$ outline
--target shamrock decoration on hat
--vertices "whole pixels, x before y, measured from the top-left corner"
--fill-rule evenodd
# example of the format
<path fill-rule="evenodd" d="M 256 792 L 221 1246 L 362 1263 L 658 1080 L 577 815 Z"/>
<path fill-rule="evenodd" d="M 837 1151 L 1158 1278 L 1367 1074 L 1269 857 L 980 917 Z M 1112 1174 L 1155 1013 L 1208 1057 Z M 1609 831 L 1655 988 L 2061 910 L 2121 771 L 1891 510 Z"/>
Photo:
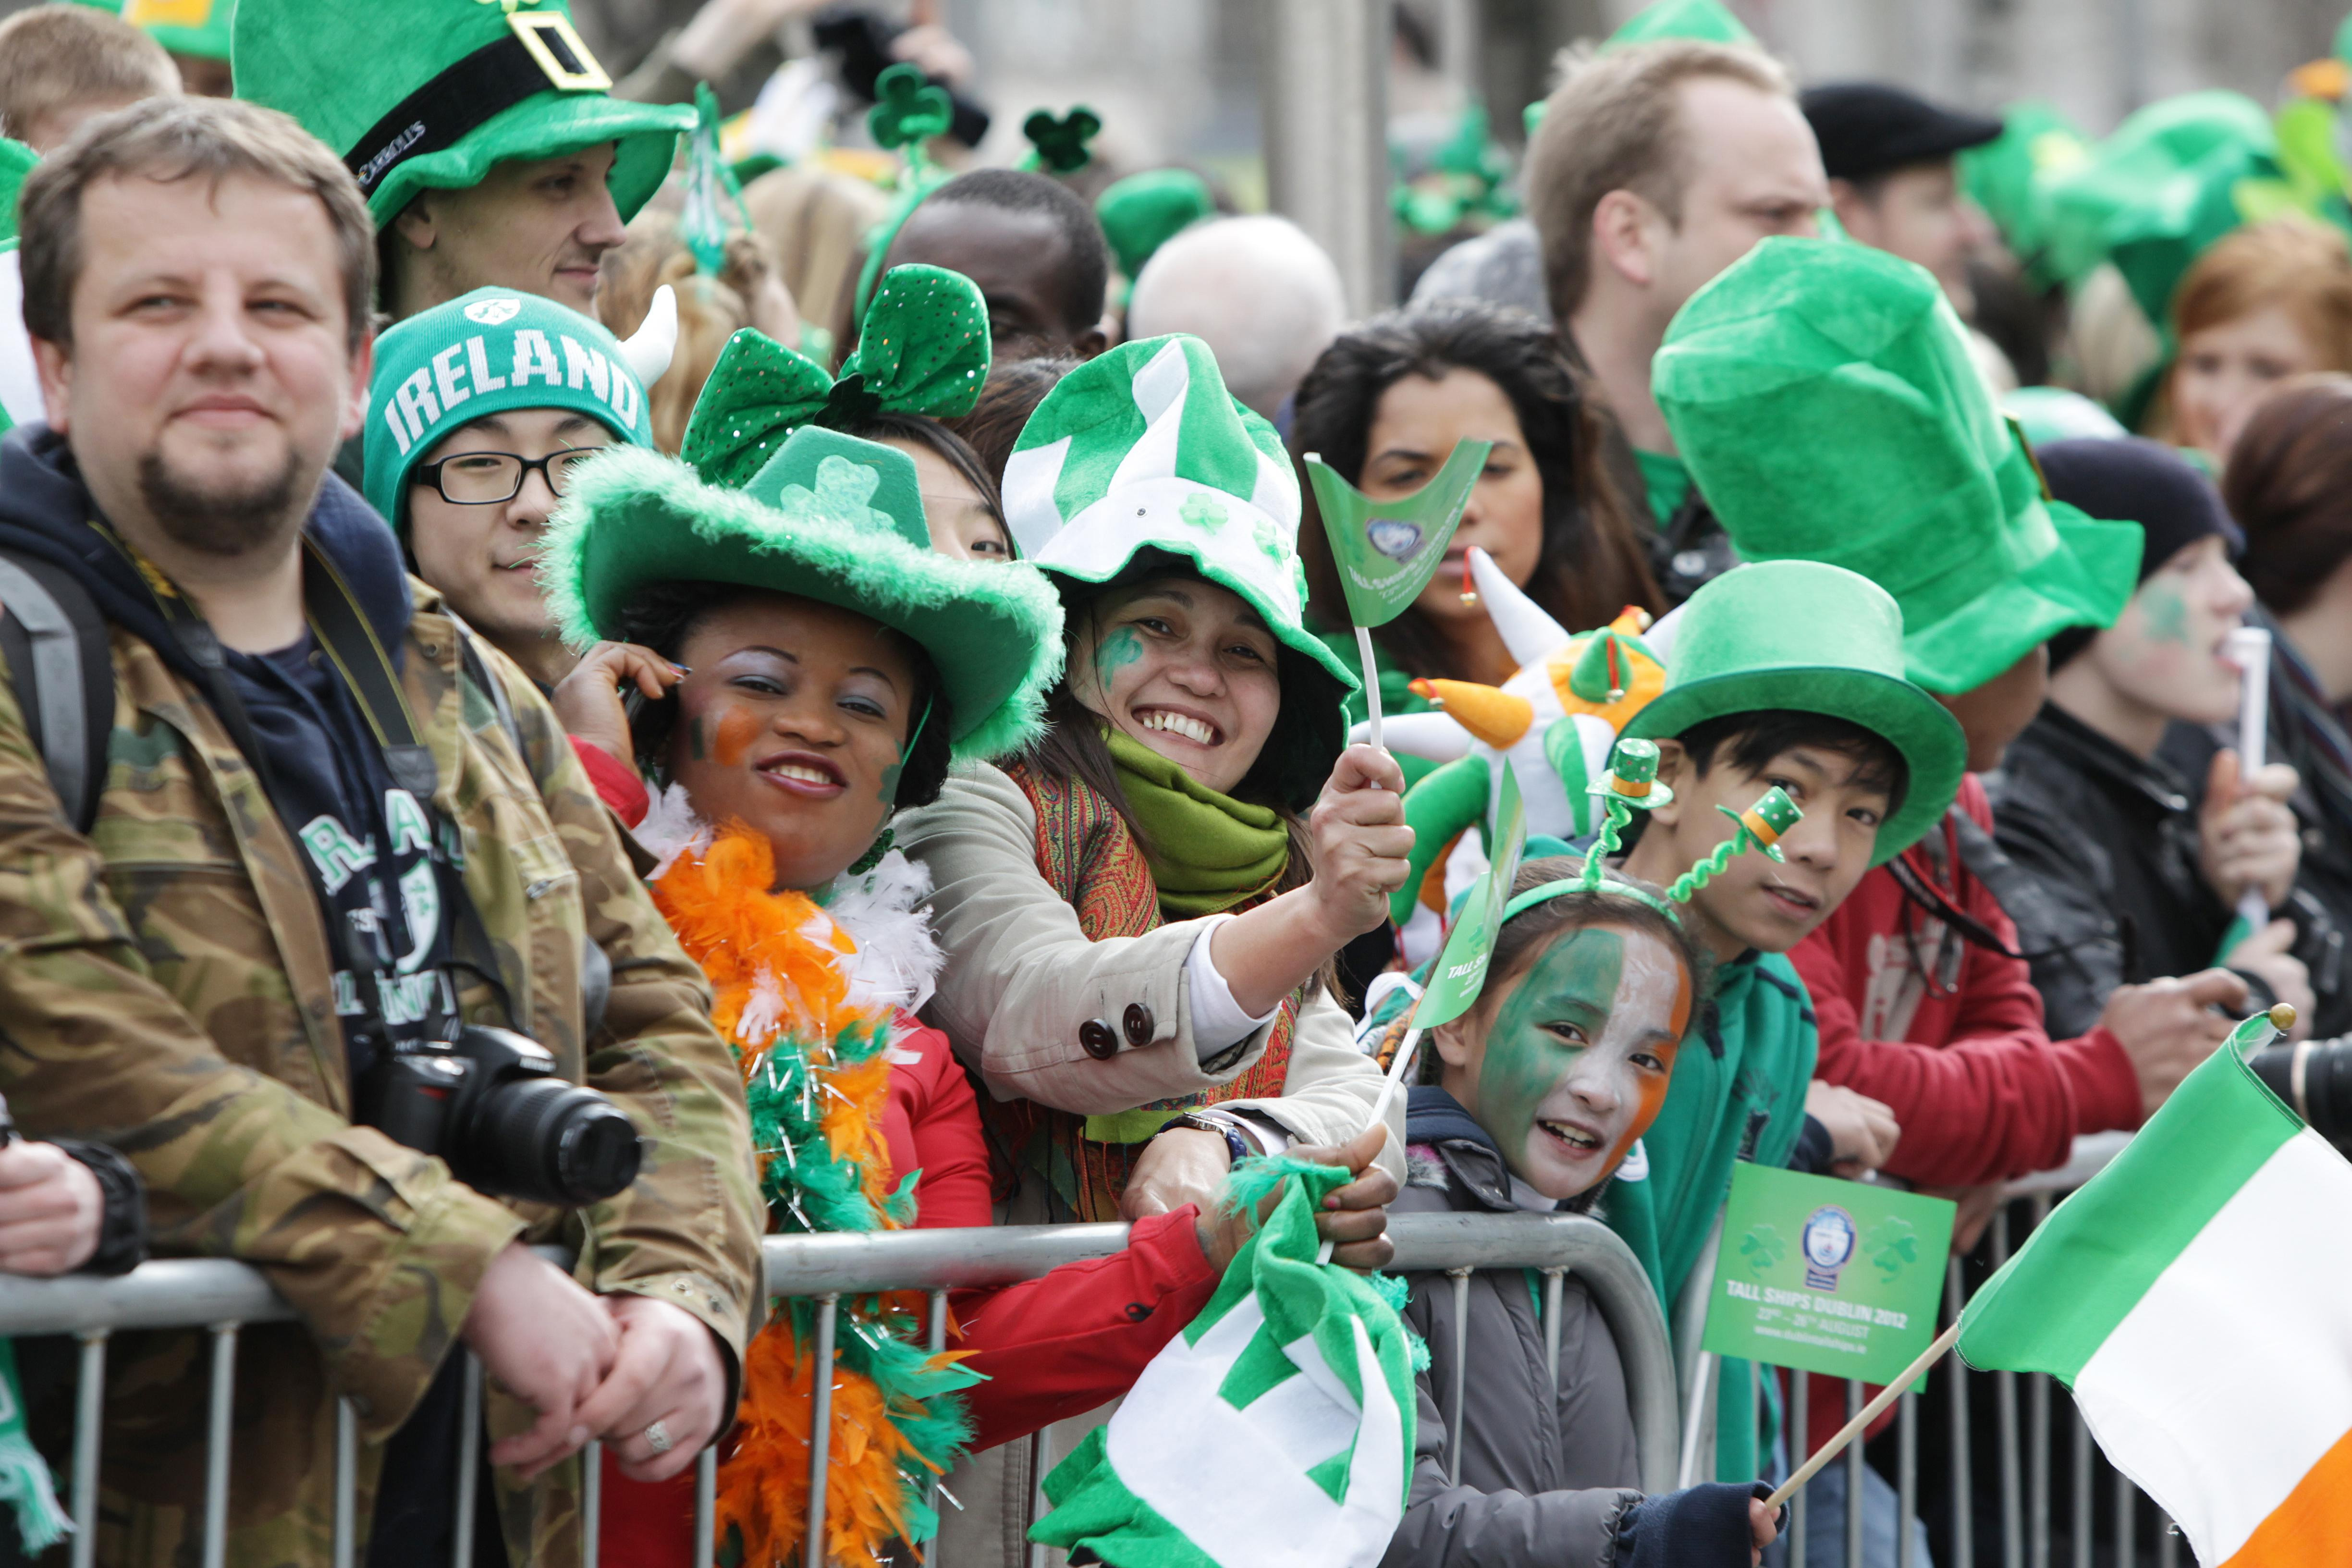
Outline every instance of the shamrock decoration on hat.
<path fill-rule="evenodd" d="M 1033 112 L 1024 122 L 1024 133 L 1033 149 L 1022 161 L 1022 168 L 1048 170 L 1057 175 L 1069 175 L 1085 168 L 1093 159 L 1089 143 L 1103 127 L 1097 113 L 1081 104 L 1058 118 L 1044 108 Z"/>
<path fill-rule="evenodd" d="M 1931 691 L 1958 694 L 1986 684 L 2065 626 L 2111 625 L 2136 585 L 2141 531 L 2137 524 L 2098 521 L 2049 498 L 2016 428 L 1999 416 L 1974 369 L 1962 329 L 1934 277 L 1910 262 L 1862 245 L 1777 237 L 1766 240 L 1696 294 L 1672 321 L 1653 367 L 1654 391 L 1679 450 L 1744 560 L 1832 562 L 1870 578 L 1895 598 L 1909 678 Z"/>
<path fill-rule="evenodd" d="M 1006 521 L 1024 557 L 1071 585 L 1108 584 L 1124 575 L 1148 552 L 1181 558 L 1208 581 L 1231 591 L 1256 611 L 1281 647 L 1282 708 L 1267 752 L 1281 776 L 1280 793 L 1295 805 L 1313 800 L 1345 741 L 1341 700 L 1358 684 L 1351 669 L 1304 626 L 1305 577 L 1296 549 L 1302 501 L 1295 469 L 1271 425 L 1231 398 L 1207 345 L 1196 337 L 1176 335 L 1127 342 L 1076 368 L 1048 393 L 1020 436 L 1003 479 Z"/>
<path fill-rule="evenodd" d="M 859 342 L 836 379 L 810 359 L 749 328 L 738 331 L 726 343 L 691 412 L 680 455 L 711 483 L 740 487 L 766 464 L 792 431 L 811 423 L 838 428 L 857 426 L 881 410 L 944 419 L 968 414 L 977 402 L 991 362 L 991 341 L 985 304 L 975 284 L 960 273 L 919 264 L 891 268 L 863 321 Z"/>
<path fill-rule="evenodd" d="M 692 106 L 636 103 L 609 96 L 611 80 L 574 28 L 563 0 L 404 0 L 391 8 L 335 0 L 240 0 L 232 28 L 237 96 L 282 110 L 337 153 L 357 178 L 380 230 L 425 188 L 471 188 L 499 162 L 546 159 L 608 143 L 617 146 L 607 181 L 621 219 L 633 217 L 668 174 L 679 135 L 696 122 Z"/>

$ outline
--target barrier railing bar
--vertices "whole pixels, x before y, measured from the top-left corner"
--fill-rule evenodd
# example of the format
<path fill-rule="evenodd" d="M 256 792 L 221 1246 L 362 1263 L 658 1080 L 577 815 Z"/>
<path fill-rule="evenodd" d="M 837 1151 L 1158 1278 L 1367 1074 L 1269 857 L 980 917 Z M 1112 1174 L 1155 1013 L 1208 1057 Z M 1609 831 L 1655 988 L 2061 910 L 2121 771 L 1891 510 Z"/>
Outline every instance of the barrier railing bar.
<path fill-rule="evenodd" d="M 1896 1568 L 1915 1568 L 1917 1501 L 1917 1390 L 1906 1391 L 1898 1405 L 1898 1527 Z"/>
<path fill-rule="evenodd" d="M 1464 1415 L 1467 1381 L 1469 1292 L 1472 1271 L 1469 1268 L 1455 1268 L 1445 1270 L 1452 1282 L 1454 1318 L 1454 1374 L 1449 1394 L 1446 1468 L 1450 1485 L 1460 1485 Z"/>
<path fill-rule="evenodd" d="M 810 1444 L 810 1479 L 804 1545 L 804 1568 L 826 1568 L 824 1544 L 828 1496 L 827 1478 L 838 1293 L 828 1292 L 816 1296 L 815 1333 L 812 1375 L 813 1403 Z M 830 1237 L 807 1239 L 837 1239 Z"/>
<path fill-rule="evenodd" d="M 331 1546 L 333 1568 L 353 1568 L 356 1553 L 357 1414 L 349 1398 L 336 1399 L 334 1503 L 334 1513 Z"/>
<path fill-rule="evenodd" d="M 1956 1353 L 1949 1361 L 1952 1489 L 1953 1506 L 1954 1563 L 1974 1568 L 1971 1476 L 1966 1368 Z M 1958 1321 L 1962 1309 L 1960 1266 L 1958 1258 L 1947 1262 L 1946 1300 L 1948 1321 Z"/>
<path fill-rule="evenodd" d="M 1994 1373 L 2001 1506 L 2003 1568 L 2024 1568 L 2023 1521 L 2016 1373 L 2003 1370 Z M 1993 1213 L 1990 1227 L 1990 1266 L 1997 1273 L 2010 1257 L 2009 1215 L 2005 1205 Z"/>
<path fill-rule="evenodd" d="M 2092 1568 L 2093 1468 L 2088 1427 L 2077 1408 L 2072 1414 L 2073 1443 L 2073 1546 L 2074 1568 Z"/>
<path fill-rule="evenodd" d="M 211 1325 L 213 1338 L 208 1408 L 203 1554 L 204 1568 L 225 1568 L 227 1518 L 227 1495 L 238 1322 L 224 1321 Z"/>
<path fill-rule="evenodd" d="M 2170 1520 L 2159 1510 L 2158 1516 L 2158 1568 L 2176 1568 L 2180 1539 Z"/>
<path fill-rule="evenodd" d="M 472 1568 L 483 1412 L 482 1367 L 470 1351 L 461 1349 L 461 1417 L 457 1463 L 457 1468 L 452 1568 Z"/>
<path fill-rule="evenodd" d="M 2130 1563 L 2136 1556 L 2136 1511 L 2137 1489 L 2131 1481 L 2118 1470 L 2115 1474 L 2116 1563 Z"/>
<path fill-rule="evenodd" d="M 1045 1568 L 1047 1547 L 1030 1539 L 1029 1533 L 1039 1517 L 1044 1479 L 1050 1466 L 1048 1428 L 1040 1428 L 1028 1438 L 1028 1477 L 1023 1539 L 1028 1542 L 1025 1556 L 1026 1568 Z"/>
<path fill-rule="evenodd" d="M 1545 1282 L 1543 1309 L 1549 1386 L 1557 1389 L 1563 1298 L 1566 1270 L 1560 1267 L 1540 1270 Z"/>
<path fill-rule="evenodd" d="M 1809 1425 L 1810 1405 L 1809 1373 L 1792 1368 L 1790 1374 L 1789 1423 L 1789 1453 L 1791 1470 L 1810 1456 Z M 1789 1562 L 1800 1568 L 1808 1563 L 1808 1489 L 1800 1489 L 1790 1501 Z"/>
<path fill-rule="evenodd" d="M 934 1356 L 945 1351 L 948 1311 L 948 1292 L 935 1289 L 929 1293 L 926 1336 L 927 1347 Z M 940 1478 L 934 1474 L 924 1487 L 924 1501 L 936 1514 L 941 1504 Z M 938 1558 L 938 1537 L 936 1533 L 924 1557 L 925 1568 L 942 1568 Z M 702 1563 L 697 1568 L 709 1568 L 709 1563 Z"/>
<path fill-rule="evenodd" d="M 601 1552 L 601 1513 L 603 1443 L 591 1439 L 577 1456 L 582 1468 L 582 1568 L 598 1568 Z"/>
<path fill-rule="evenodd" d="M 95 1568 L 96 1555 L 98 1484 L 102 1426 L 108 1330 L 93 1328 L 78 1335 L 80 1342 L 70 1509 L 75 1528 L 71 1553 L 72 1568 Z"/>
<path fill-rule="evenodd" d="M 2028 1447 L 2028 1477 L 2029 1568 L 2051 1568 L 2052 1492 L 2050 1425 L 2052 1404 L 2051 1378 L 2045 1373 L 2033 1373 L 2027 1376 Z"/>
<path fill-rule="evenodd" d="M 1686 1488 L 1701 1481 L 1703 1465 L 1711 1475 L 1714 1455 L 1702 1453 L 1709 1427 L 1706 1415 L 1714 1396 L 1713 1380 L 1719 1363 L 1717 1357 L 1702 1352 L 1693 1363 L 1689 1388 L 1683 1406 L 1681 1454 L 1676 1475 L 1676 1487 Z"/>
<path fill-rule="evenodd" d="M 1846 1485 L 1843 1563 L 1846 1568 L 1865 1568 L 1864 1548 L 1864 1440 L 1858 1438 L 1850 1444 L 1845 1453 Z M 1865 1398 L 1863 1384 L 1857 1380 L 1846 1381 L 1846 1420 L 1851 1421 L 1860 1413 Z"/>
<path fill-rule="evenodd" d="M 716 1547 L 716 1503 L 718 1448 L 715 1443 L 702 1449 L 696 1461 L 695 1544 L 694 1557 L 695 1568 L 713 1568 Z M 928 1560 L 937 1568 L 937 1557 L 933 1555 Z"/>

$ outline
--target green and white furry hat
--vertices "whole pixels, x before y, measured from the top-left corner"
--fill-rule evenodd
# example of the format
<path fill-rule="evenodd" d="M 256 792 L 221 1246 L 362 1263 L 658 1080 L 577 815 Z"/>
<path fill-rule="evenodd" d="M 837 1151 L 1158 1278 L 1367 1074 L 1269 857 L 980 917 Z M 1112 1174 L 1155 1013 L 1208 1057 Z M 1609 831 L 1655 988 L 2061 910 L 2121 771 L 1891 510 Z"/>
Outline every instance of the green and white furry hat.
<path fill-rule="evenodd" d="M 1284 649 L 1282 710 L 1268 748 L 1286 747 L 1281 792 L 1295 804 L 1312 800 L 1346 740 L 1341 703 L 1360 684 L 1353 671 L 1304 625 L 1307 583 L 1297 548 L 1302 500 L 1295 468 L 1270 423 L 1231 398 L 1207 343 L 1193 336 L 1174 335 L 1127 342 L 1079 366 L 1055 385 L 1034 412 L 1006 465 L 1003 486 L 1005 517 L 1026 561 L 1071 584 L 1102 584 L 1150 570 L 1147 551 L 1183 557 L 1207 580 L 1234 593 L 1257 612 Z"/>
<path fill-rule="evenodd" d="M 899 632 L 925 649 L 951 710 L 952 755 L 960 762 L 1015 753 L 1040 734 L 1043 697 L 1061 672 L 1063 610 L 1053 585 L 1024 566 L 957 560 L 931 551 L 913 461 L 897 449 L 814 426 L 797 430 L 741 490 L 708 485 L 687 464 L 646 449 L 616 448 L 585 466 L 551 523 L 539 574 L 562 636 L 578 646 L 610 636 L 633 596 L 656 584 L 683 582 L 771 590 L 846 608 Z"/>

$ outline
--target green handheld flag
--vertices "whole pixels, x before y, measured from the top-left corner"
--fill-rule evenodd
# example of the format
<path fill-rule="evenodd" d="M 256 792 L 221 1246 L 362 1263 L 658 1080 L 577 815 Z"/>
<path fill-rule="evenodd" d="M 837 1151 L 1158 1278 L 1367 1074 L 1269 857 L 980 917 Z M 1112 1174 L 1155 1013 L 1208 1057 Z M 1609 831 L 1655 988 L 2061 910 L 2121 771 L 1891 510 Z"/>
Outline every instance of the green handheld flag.
<path fill-rule="evenodd" d="M 1372 743 L 1380 746 L 1381 720 L 1377 678 L 1369 630 L 1394 619 L 1419 596 L 1445 558 L 1446 548 L 1484 467 L 1491 442 L 1459 442 L 1437 474 L 1410 496 L 1383 500 L 1370 499 L 1311 453 L 1304 459 L 1355 628 L 1362 664 Z"/>

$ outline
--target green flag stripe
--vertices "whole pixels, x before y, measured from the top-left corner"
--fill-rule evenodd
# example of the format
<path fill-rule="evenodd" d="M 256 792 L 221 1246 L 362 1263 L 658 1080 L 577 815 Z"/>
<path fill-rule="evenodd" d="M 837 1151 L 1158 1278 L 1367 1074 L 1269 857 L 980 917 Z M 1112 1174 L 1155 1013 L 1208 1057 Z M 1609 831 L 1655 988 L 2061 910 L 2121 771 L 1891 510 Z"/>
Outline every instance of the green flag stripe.
<path fill-rule="evenodd" d="M 1966 1361 L 1979 1368 L 2048 1372 L 2070 1383 L 2152 1284 L 2254 1173 L 2302 1128 L 2300 1120 L 2255 1079 L 2234 1050 L 2225 1046 L 2195 1070 L 2109 1166 L 2057 1208 L 2004 1268 L 1979 1290 L 1965 1310 L 1959 1349 Z"/>

